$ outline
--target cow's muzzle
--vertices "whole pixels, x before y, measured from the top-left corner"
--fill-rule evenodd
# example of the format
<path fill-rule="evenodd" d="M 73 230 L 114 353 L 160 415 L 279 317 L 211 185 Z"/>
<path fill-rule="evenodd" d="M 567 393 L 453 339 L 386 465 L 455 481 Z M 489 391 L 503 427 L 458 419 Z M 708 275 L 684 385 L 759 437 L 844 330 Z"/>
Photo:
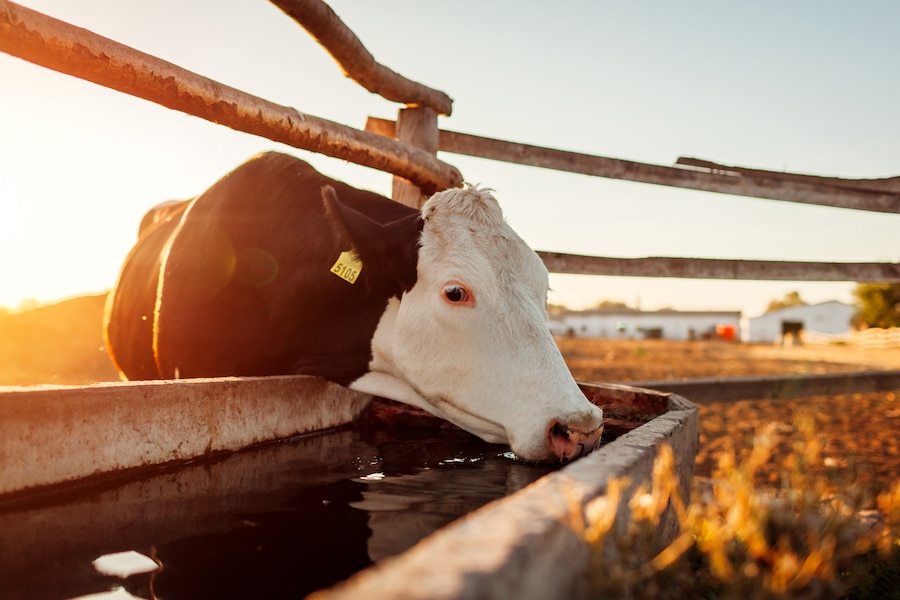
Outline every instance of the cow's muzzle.
<path fill-rule="evenodd" d="M 594 450 L 599 444 L 603 429 L 602 425 L 590 431 L 583 431 L 558 422 L 551 426 L 548 434 L 550 451 L 561 463 L 566 463 L 574 459 L 587 454 Z"/>

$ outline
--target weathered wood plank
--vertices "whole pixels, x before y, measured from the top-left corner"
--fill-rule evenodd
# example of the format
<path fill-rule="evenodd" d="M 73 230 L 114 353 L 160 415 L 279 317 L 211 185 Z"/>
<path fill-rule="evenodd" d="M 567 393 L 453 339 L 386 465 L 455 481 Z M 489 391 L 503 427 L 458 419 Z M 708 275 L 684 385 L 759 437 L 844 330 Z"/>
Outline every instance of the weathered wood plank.
<path fill-rule="evenodd" d="M 634 162 L 497 140 L 464 134 L 441 131 L 440 149 L 444 151 L 596 176 L 728 194 L 861 210 L 891 213 L 900 213 L 900 193 L 847 188 L 795 179 L 787 179 L 774 175 L 739 176 L 725 173 L 708 172 Z"/>
<path fill-rule="evenodd" d="M 684 168 L 655 165 L 555 149 L 442 130 L 440 134 L 439 150 L 494 160 L 609 178 L 743 196 L 877 212 L 900 213 L 900 192 L 892 190 L 890 183 L 883 186 L 867 183 L 854 186 L 854 180 L 840 180 L 840 185 L 835 183 L 836 178 L 824 178 L 764 171 L 747 170 L 743 173 L 732 170 Z M 369 117 L 366 130 L 391 137 L 393 122 Z"/>
<path fill-rule="evenodd" d="M 269 0 L 307 30 L 336 60 L 346 75 L 368 90 L 389 100 L 413 106 L 428 106 L 443 115 L 450 115 L 452 110 L 452 99 L 444 92 L 432 89 L 417 82 L 408 79 L 377 62 L 357 37 L 325 2 L 318 0 Z"/>
<path fill-rule="evenodd" d="M 900 282 L 900 263 L 826 263 L 791 261 L 770 261 L 659 257 L 631 258 L 617 258 L 577 255 L 543 251 L 537 251 L 550 272 L 559 273 L 617 276 L 690 278 L 701 279 L 769 280 L 778 281 L 829 281 L 882 282 L 887 283 Z"/>
<path fill-rule="evenodd" d="M 422 149 L 434 157 L 437 151 L 439 134 L 437 122 L 437 113 L 431 107 L 423 106 L 412 108 L 406 108 L 399 111 L 396 129 L 396 139 L 401 142 Z M 427 198 L 419 187 L 410 182 L 406 179 L 395 175 L 392 181 L 392 199 L 413 208 L 420 209 Z"/>
<path fill-rule="evenodd" d="M 424 151 L 399 142 L 300 112 L 293 108 L 279 105 L 196 74 L 173 64 L 72 25 L 10 2 L 0 1 L 0 50 L 38 65 L 77 77 L 245 132 L 303 149 L 321 153 L 398 175 L 412 181 L 428 193 L 460 185 L 462 178 L 458 170 Z"/>
<path fill-rule="evenodd" d="M 793 179 L 826 184 L 849 189 L 862 189 L 900 192 L 900 177 L 896 177 L 869 179 L 852 179 L 774 171 L 719 164 L 708 160 L 689 157 L 679 157 L 675 164 L 702 169 L 711 172 L 728 172 L 741 175 L 760 176 L 773 176 L 783 179 Z"/>

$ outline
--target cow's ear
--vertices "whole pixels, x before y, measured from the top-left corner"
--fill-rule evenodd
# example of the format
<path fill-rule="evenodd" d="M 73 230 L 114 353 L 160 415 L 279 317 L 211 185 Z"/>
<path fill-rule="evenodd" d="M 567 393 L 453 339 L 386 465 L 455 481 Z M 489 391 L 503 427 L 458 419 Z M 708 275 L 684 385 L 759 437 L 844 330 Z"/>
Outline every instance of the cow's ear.
<path fill-rule="evenodd" d="M 332 186 L 326 185 L 321 189 L 324 206 L 335 234 L 348 248 L 352 247 L 363 264 L 361 274 L 372 287 L 388 286 L 390 293 L 398 295 L 412 288 L 416 281 L 419 242 L 423 225 L 420 213 L 412 209 L 407 214 L 389 222 L 382 223 L 343 203 Z"/>

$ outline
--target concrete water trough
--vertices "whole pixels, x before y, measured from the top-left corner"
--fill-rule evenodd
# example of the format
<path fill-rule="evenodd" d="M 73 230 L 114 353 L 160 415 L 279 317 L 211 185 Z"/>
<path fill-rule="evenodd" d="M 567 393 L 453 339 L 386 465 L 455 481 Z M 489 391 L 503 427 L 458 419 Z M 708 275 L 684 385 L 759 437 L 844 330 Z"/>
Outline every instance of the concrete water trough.
<path fill-rule="evenodd" d="M 165 574 L 155 584 L 168 587 L 167 598 L 188 597 L 200 591 L 183 587 L 200 576 L 173 579 L 179 570 L 176 550 L 203 554 L 184 539 L 229 540 L 234 530 L 245 537 L 264 528 L 287 509 L 305 512 L 310 480 L 341 488 L 343 476 L 354 478 L 353 498 L 326 535 L 327 543 L 311 548 L 292 545 L 290 528 L 280 524 L 278 552 L 266 557 L 289 571 L 309 560 L 350 561 L 359 572 L 332 588 L 326 573 L 308 585 L 322 598 L 586 597 L 590 592 L 591 550 L 571 528 L 568 515 L 604 493 L 611 478 L 628 477 L 634 486 L 648 479 L 660 446 L 667 443 L 675 451 L 677 476 L 682 494 L 687 495 L 698 444 L 696 407 L 681 396 L 615 385 L 582 384 L 587 397 L 606 408 L 608 431 L 617 436 L 590 455 L 555 471 L 502 458 L 503 448 L 480 443 L 466 433 L 392 449 L 357 433 L 385 412 L 365 410 L 370 399 L 314 377 L 280 377 L 121 384 L 3 391 L 0 398 L 0 581 L 19 581 L 19 588 L 0 589 L 6 598 L 26 597 L 32 581 L 57 598 L 98 591 L 96 577 L 84 574 L 93 559 L 112 549 L 159 548 Z M 390 453 L 424 456 L 425 466 L 402 473 L 389 471 Z M 496 491 L 464 479 L 466 471 L 445 466 L 453 462 L 476 463 Z M 406 509 L 430 494 L 442 506 L 417 512 Z M 51 588 L 35 565 L 51 564 L 59 580 Z M 220 572 L 206 590 L 227 598 L 214 584 L 228 590 Z M 674 523 L 661 524 L 661 542 L 674 536 Z M 316 529 L 318 517 L 309 515 L 296 530 Z M 331 432 L 273 444 L 266 443 L 322 430 Z M 619 504 L 617 520 L 628 519 L 627 503 Z M 412 421 L 418 432 L 435 425 Z M 339 510 L 326 499 L 313 503 Z M 456 443 L 471 444 L 459 452 Z M 349 541 L 362 531 L 360 542 Z"/>
<path fill-rule="evenodd" d="M 688 400 L 677 395 L 612 384 L 580 384 L 588 397 L 626 423 L 608 423 L 628 430 L 635 417 L 646 418 L 646 422 L 621 435 L 588 456 L 543 477 L 522 490 L 471 513 L 421 541 L 412 549 L 366 570 L 335 587 L 314 595 L 316 600 L 371 598 L 437 599 L 466 598 L 592 598 L 592 549 L 571 529 L 571 512 L 580 511 L 591 501 L 605 494 L 609 480 L 627 478 L 630 483 L 629 491 L 650 480 L 653 464 L 663 443 L 672 447 L 676 460 L 674 471 L 682 498 L 688 498 L 698 444 L 698 408 Z M 664 545 L 675 538 L 678 524 L 670 510 L 661 520 L 658 541 Z M 619 504 L 612 535 L 623 535 L 630 513 L 627 501 Z M 657 415 L 653 407 L 664 407 Z"/>

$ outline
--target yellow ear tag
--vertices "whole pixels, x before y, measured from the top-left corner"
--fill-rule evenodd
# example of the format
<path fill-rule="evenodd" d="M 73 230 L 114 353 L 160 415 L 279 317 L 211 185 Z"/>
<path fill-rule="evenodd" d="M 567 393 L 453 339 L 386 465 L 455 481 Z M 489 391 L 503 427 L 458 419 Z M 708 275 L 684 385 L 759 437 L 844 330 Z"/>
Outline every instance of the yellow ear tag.
<path fill-rule="evenodd" d="M 352 249 L 341 253 L 338 259 L 329 271 L 334 274 L 352 284 L 356 281 L 363 267 L 363 263 Z"/>

